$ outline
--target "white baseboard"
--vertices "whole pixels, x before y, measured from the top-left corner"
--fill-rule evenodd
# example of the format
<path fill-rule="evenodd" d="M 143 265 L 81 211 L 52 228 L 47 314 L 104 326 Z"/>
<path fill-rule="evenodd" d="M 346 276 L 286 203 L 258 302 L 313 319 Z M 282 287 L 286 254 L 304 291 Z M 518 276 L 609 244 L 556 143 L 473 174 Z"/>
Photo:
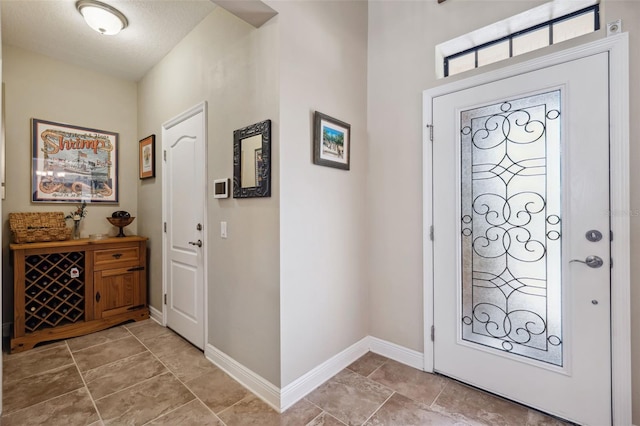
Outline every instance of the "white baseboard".
<path fill-rule="evenodd" d="M 414 368 L 423 370 L 424 357 L 422 353 L 371 336 L 367 336 L 323 363 L 319 365 L 281 389 L 271 383 L 210 344 L 205 345 L 205 357 L 214 364 L 220 368 L 249 390 L 279 412 L 283 412 L 342 370 L 369 351 L 373 352 Z"/>
<path fill-rule="evenodd" d="M 158 324 L 163 325 L 163 312 L 151 306 L 149 306 L 150 316 L 150 318 L 158 323 Z"/>
<path fill-rule="evenodd" d="M 313 369 L 281 389 L 280 400 L 282 412 L 287 409 L 322 384 L 352 363 L 369 351 L 369 335 Z"/>
<path fill-rule="evenodd" d="M 370 342 L 370 351 L 386 357 L 398 362 L 420 370 L 424 370 L 424 354 L 384 340 L 375 337 L 369 336 Z"/>
<path fill-rule="evenodd" d="M 277 411 L 281 413 L 281 394 L 280 389 L 259 375 L 249 369 L 210 344 L 205 345 L 205 357 L 214 364 L 225 372 Z"/>

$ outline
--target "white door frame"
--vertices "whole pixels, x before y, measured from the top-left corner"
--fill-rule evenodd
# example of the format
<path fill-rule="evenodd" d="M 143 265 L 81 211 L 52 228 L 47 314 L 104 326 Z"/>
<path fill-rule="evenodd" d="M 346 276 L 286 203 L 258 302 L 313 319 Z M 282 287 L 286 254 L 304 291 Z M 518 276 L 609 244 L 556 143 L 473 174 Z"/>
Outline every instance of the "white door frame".
<path fill-rule="evenodd" d="M 197 187 L 204 198 L 203 209 L 203 219 L 204 235 L 208 236 L 208 209 L 207 170 L 208 148 L 207 144 L 208 134 L 208 110 L 206 101 L 202 101 L 186 111 L 166 122 L 162 124 L 162 129 L 166 130 L 187 119 L 201 112 L 203 113 L 203 135 L 205 139 L 204 148 L 204 155 L 202 159 L 204 163 L 203 172 L 203 179 Z M 164 296 L 167 292 L 167 279 L 166 275 L 167 255 L 168 255 L 166 247 L 167 241 L 167 234 L 164 229 L 164 224 L 167 220 L 167 209 L 164 201 L 168 190 L 168 180 L 166 174 L 162 172 L 162 219 L 163 223 L 162 256 L 162 288 L 163 292 L 162 313 L 162 325 L 167 326 L 167 311 Z M 208 339 L 208 287 L 207 283 L 208 277 L 208 238 L 204 238 L 204 243 L 202 248 L 203 262 L 203 293 L 204 346 L 206 347 Z M 164 154 L 168 149 L 168 142 L 163 139 L 162 144 L 163 153 L 161 162 L 164 167 Z"/>
<path fill-rule="evenodd" d="M 431 339 L 431 328 L 434 324 L 433 313 L 434 300 L 433 253 L 433 243 L 430 238 L 430 228 L 433 223 L 432 174 L 432 153 L 429 127 L 431 123 L 433 98 L 499 80 L 603 52 L 609 52 L 610 90 L 610 183 L 611 228 L 614 237 L 611 243 L 611 256 L 615 263 L 611 271 L 612 409 L 614 425 L 632 425 L 631 370 L 630 273 L 629 124 L 629 50 L 628 33 L 623 33 L 528 61 L 439 86 L 423 92 L 423 250 L 424 344 L 424 371 L 433 372 L 434 364 L 434 345 Z"/>

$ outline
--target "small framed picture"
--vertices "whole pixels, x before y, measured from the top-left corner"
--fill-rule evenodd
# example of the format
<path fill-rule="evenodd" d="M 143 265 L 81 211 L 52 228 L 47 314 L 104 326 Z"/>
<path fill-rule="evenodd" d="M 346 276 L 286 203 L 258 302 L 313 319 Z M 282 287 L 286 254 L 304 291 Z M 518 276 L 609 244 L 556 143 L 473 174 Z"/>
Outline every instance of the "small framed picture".
<path fill-rule="evenodd" d="M 337 168 L 346 170 L 350 170 L 350 124 L 349 124 L 316 111 L 314 115 L 314 136 L 313 159 L 314 164 Z"/>
<path fill-rule="evenodd" d="M 151 178 L 155 177 L 155 135 L 151 135 L 139 141 L 139 178 L 142 179 Z"/>

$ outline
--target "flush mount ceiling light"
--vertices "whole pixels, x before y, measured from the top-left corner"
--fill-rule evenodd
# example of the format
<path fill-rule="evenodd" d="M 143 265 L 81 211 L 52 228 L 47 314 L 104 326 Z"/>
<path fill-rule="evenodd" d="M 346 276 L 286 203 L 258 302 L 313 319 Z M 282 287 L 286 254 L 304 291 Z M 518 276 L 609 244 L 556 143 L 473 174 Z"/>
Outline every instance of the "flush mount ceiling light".
<path fill-rule="evenodd" d="M 106 4 L 93 0 L 81 0 L 76 3 L 76 8 L 82 15 L 89 26 L 96 31 L 102 34 L 109 35 L 113 35 L 117 34 L 123 29 L 127 27 L 128 23 L 127 18 L 118 10 Z"/>

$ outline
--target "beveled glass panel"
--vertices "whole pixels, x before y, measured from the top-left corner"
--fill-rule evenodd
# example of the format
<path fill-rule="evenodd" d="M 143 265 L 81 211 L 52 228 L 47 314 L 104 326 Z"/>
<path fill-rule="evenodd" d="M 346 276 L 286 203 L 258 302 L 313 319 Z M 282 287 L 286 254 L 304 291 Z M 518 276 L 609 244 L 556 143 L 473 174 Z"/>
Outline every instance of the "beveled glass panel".
<path fill-rule="evenodd" d="M 589 33 L 594 32 L 594 12 L 590 12 L 553 24 L 553 42 L 554 44 Z"/>
<path fill-rule="evenodd" d="M 545 47 L 549 45 L 549 26 L 523 34 L 512 39 L 512 48 L 513 56 L 519 55 Z"/>
<path fill-rule="evenodd" d="M 509 41 L 505 39 L 505 41 L 498 43 L 493 44 L 489 46 L 478 50 L 478 67 L 486 65 L 502 60 L 509 58 Z"/>
<path fill-rule="evenodd" d="M 448 64 L 448 75 L 454 75 L 475 68 L 475 52 L 470 52 L 470 53 L 453 58 L 449 59 Z"/>
<path fill-rule="evenodd" d="M 461 111 L 461 204 L 462 340 L 556 365 L 562 366 L 561 273 L 560 90 Z"/>

